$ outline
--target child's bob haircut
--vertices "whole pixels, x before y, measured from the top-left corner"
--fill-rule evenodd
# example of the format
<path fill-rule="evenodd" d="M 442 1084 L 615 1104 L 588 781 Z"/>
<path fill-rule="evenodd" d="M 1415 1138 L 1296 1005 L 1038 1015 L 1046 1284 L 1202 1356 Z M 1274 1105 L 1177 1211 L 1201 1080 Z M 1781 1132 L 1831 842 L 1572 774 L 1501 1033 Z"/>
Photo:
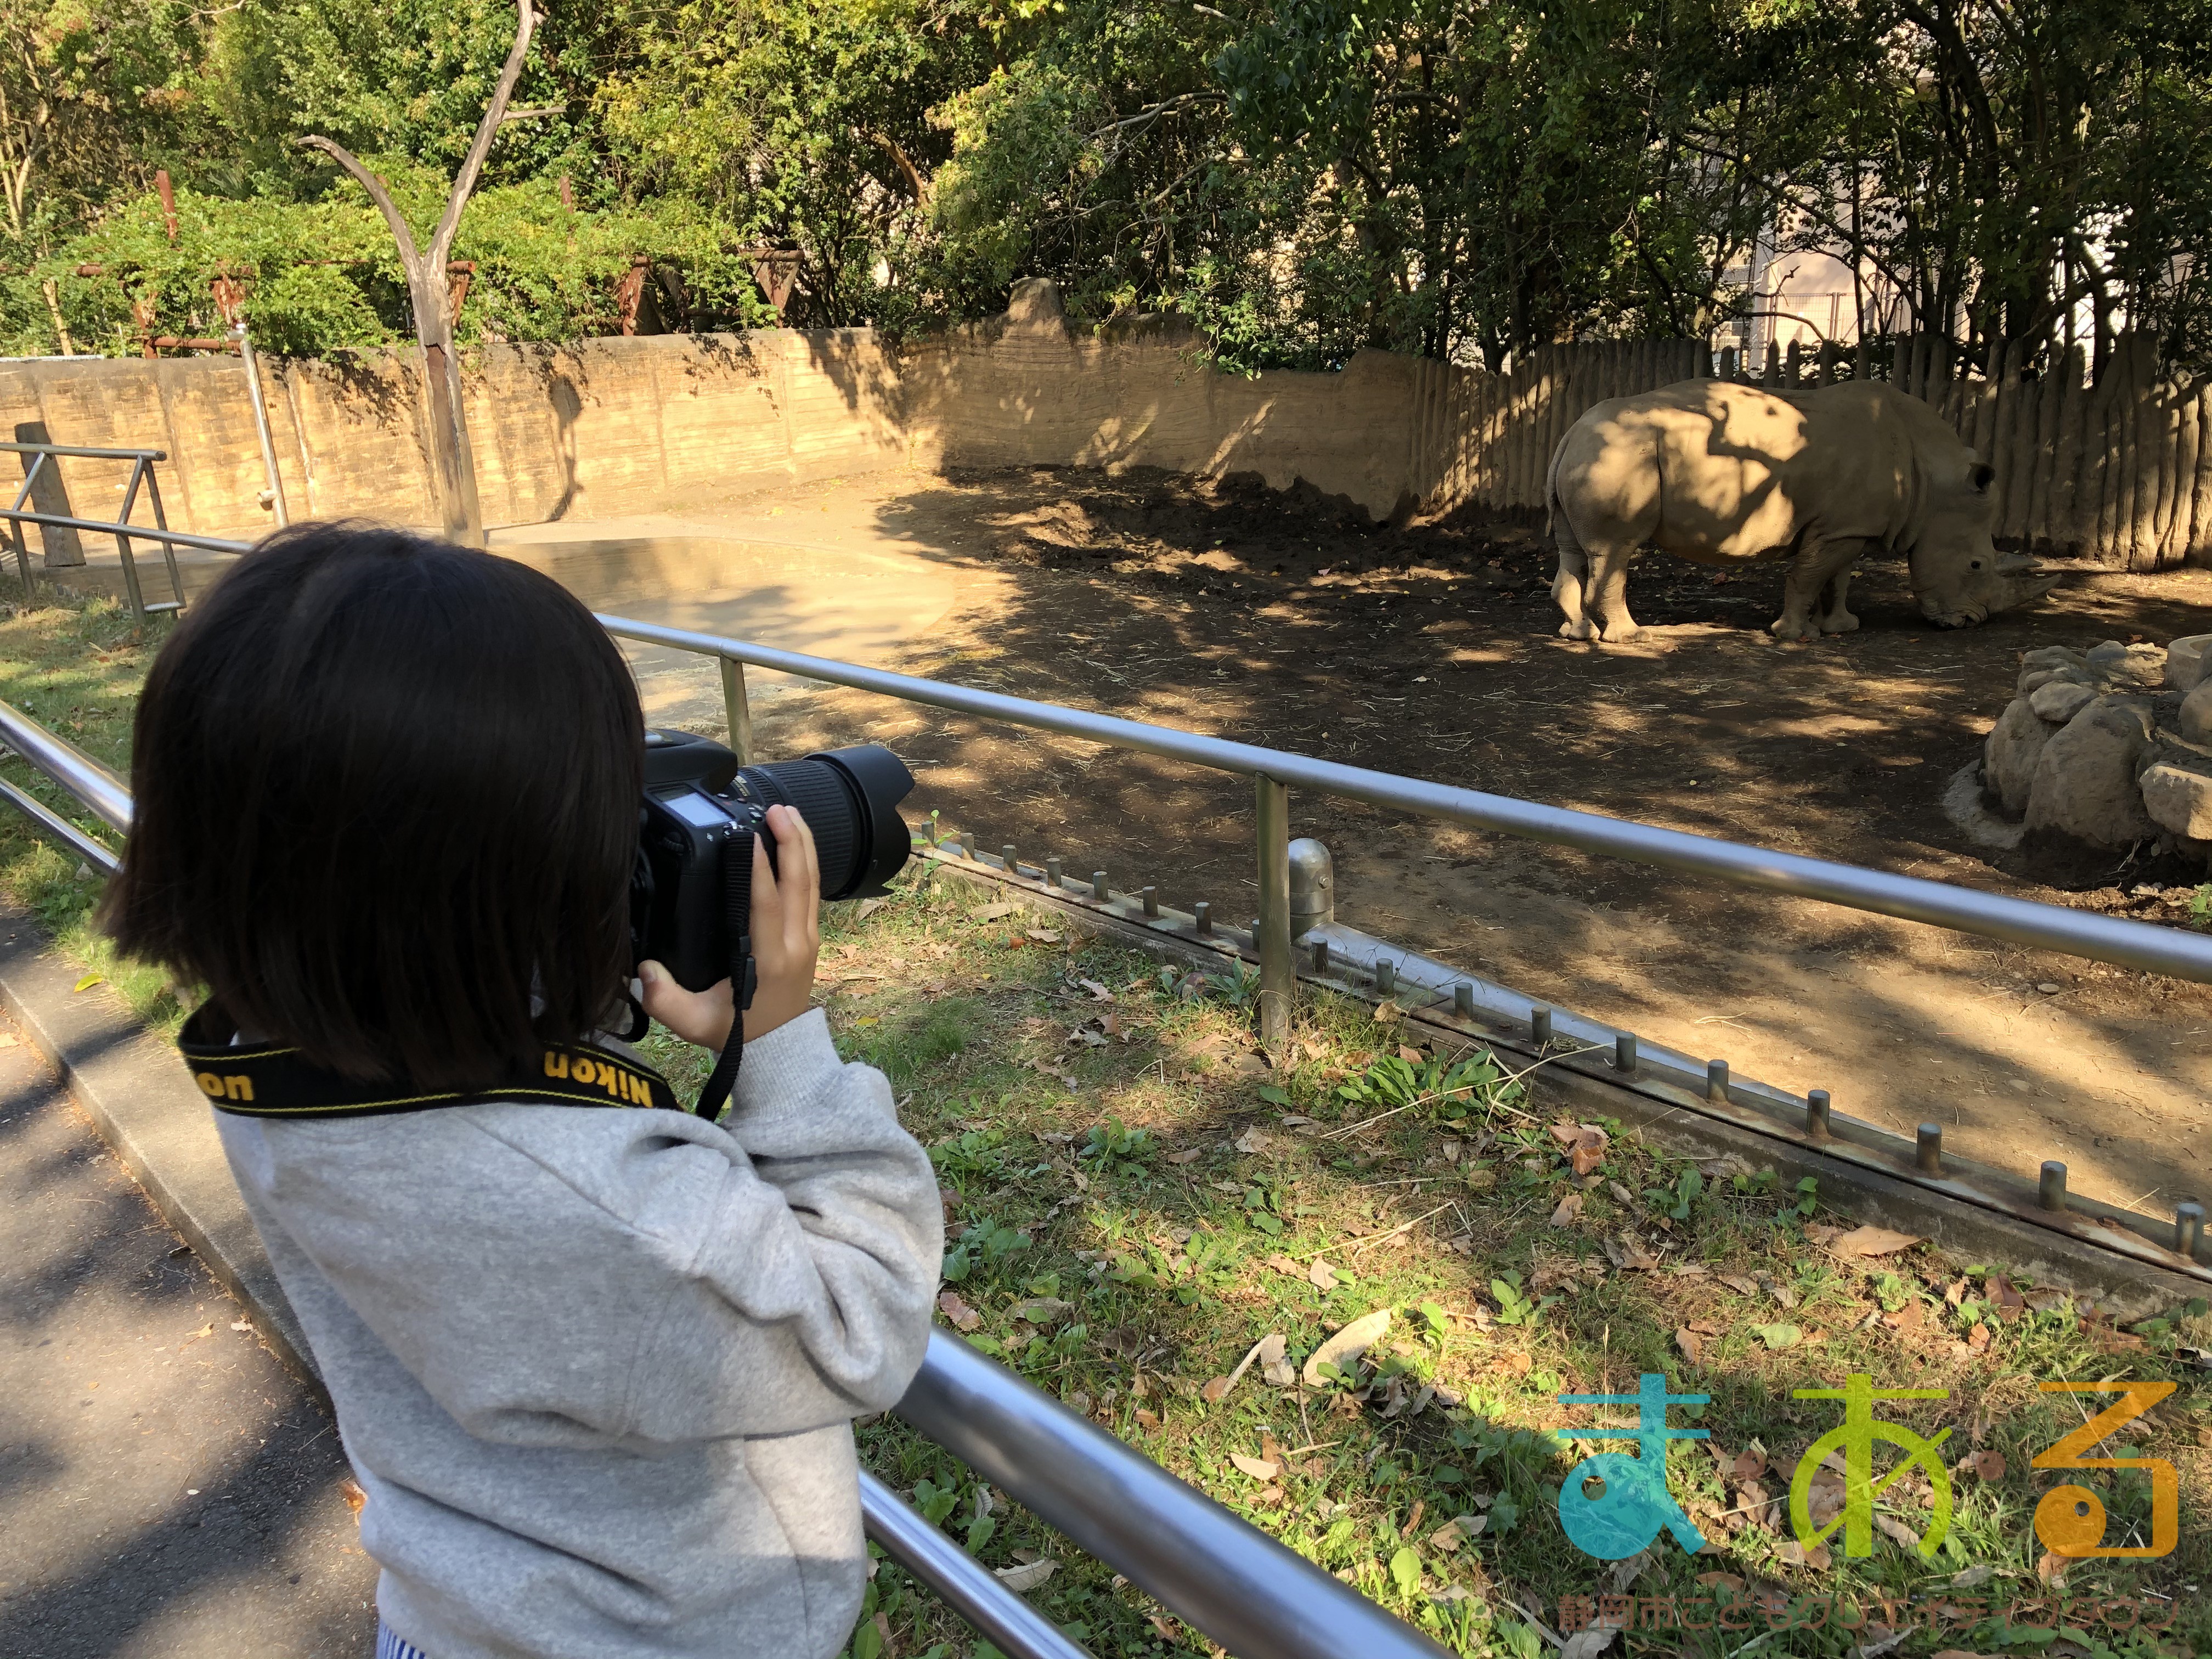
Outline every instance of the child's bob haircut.
<path fill-rule="evenodd" d="M 609 1019 L 630 968 L 628 901 L 641 791 L 643 725 L 636 690 L 619 652 L 582 605 L 547 576 L 511 561 L 386 527 L 314 523 L 277 532 L 246 555 L 186 615 L 150 670 L 136 718 L 133 825 L 100 919 L 122 950 L 205 985 L 250 1038 L 294 1044 L 308 1061 L 357 1080 L 404 1081 L 426 1090 L 482 1087 L 538 1063 L 545 1043 L 578 1040 Z"/>

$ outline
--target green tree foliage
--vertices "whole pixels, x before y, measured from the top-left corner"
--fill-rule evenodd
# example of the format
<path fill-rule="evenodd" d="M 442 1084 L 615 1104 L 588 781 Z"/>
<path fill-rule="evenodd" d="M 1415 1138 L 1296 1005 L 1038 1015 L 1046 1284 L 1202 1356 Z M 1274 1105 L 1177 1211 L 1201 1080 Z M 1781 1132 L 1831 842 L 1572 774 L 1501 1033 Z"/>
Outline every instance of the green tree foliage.
<path fill-rule="evenodd" d="M 2212 367 L 2212 4 L 2204 0 L 1231 0 L 1130 8 L 1114 0 L 619 0 L 595 8 L 556 3 L 537 36 L 520 89 L 455 252 L 479 265 L 460 319 L 464 340 L 562 338 L 613 327 L 616 285 L 645 256 L 653 310 L 675 326 L 728 325 L 768 316 L 752 274 L 757 249 L 797 276 L 790 321 L 908 331 L 994 312 L 1019 276 L 1053 276 L 1080 322 L 1174 312 L 1204 328 L 1227 366 L 1330 366 L 1367 347 L 1493 362 L 1548 341 L 1596 335 L 1698 336 L 1752 304 L 1740 277 L 1751 248 L 1855 250 L 1869 273 L 1861 327 L 1946 333 L 1960 351 L 2045 360 L 2078 335 L 2105 357 L 2118 329 L 2152 332 L 2173 366 Z M 467 143 L 514 29 L 507 0 L 251 0 L 212 9 L 174 0 L 0 0 L 0 329 L 24 351 L 57 349 L 59 319 L 81 346 L 127 349 L 149 303 L 163 332 L 206 332 L 218 276 L 242 277 L 252 319 L 274 346 L 318 352 L 404 337 L 407 321 L 382 234 L 353 186 L 295 140 L 317 131 L 370 155 L 422 219 Z M 172 246 L 148 191 L 158 167 L 179 185 L 180 236 Z"/>

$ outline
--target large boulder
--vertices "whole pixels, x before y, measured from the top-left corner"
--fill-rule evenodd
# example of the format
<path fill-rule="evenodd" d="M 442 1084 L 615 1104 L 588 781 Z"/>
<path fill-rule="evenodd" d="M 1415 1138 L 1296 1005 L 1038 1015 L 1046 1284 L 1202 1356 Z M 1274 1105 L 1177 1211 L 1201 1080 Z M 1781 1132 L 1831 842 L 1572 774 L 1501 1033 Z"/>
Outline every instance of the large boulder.
<path fill-rule="evenodd" d="M 2137 780 L 2143 759 L 2153 751 L 2154 734 L 2150 702 L 2147 698 L 2106 696 L 2095 698 L 2044 744 L 2037 759 L 2026 809 L 2026 828 L 2030 837 L 2061 836 L 2096 848 L 2124 850 L 2157 836 L 2159 829 L 2147 812 Z"/>
<path fill-rule="evenodd" d="M 2212 681 L 2199 681 L 2182 700 L 2175 720 L 2175 728 L 2185 740 L 2196 744 L 2212 744 Z"/>
<path fill-rule="evenodd" d="M 2179 836 L 2195 842 L 2212 842 L 2212 775 L 2166 759 L 2151 766 L 2141 775 L 2140 787 L 2147 812 L 2156 823 Z"/>
<path fill-rule="evenodd" d="M 2085 658 L 2091 671 L 2116 684 L 2158 688 L 2165 684 L 2167 655 L 2166 647 L 2151 644 L 2124 644 L 2117 641 L 2107 641 L 2088 649 Z"/>
<path fill-rule="evenodd" d="M 2028 696 L 2029 705 L 2039 718 L 2055 726 L 2064 726 L 2096 696 L 2095 692 L 2087 685 L 2067 680 L 2054 679 L 2037 686 Z"/>
<path fill-rule="evenodd" d="M 1985 741 L 1984 763 L 1985 784 L 2008 812 L 2016 817 L 2026 811 L 2038 761 L 2054 729 L 2034 712 L 2030 697 L 2021 696 L 2010 702 Z"/>

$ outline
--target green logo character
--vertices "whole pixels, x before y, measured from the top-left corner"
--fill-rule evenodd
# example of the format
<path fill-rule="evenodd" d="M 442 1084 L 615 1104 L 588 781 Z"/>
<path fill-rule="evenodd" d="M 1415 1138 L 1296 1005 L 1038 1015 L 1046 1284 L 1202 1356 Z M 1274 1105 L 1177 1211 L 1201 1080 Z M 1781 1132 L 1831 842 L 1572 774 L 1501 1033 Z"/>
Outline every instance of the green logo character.
<path fill-rule="evenodd" d="M 1797 1463 L 1790 1485 L 1790 1511 L 1792 1528 L 1799 1544 L 1809 1550 L 1825 1540 L 1839 1524 L 1844 1528 L 1845 1556 L 1861 1559 L 1872 1554 L 1875 1499 L 1916 1466 L 1925 1471 L 1932 1490 L 1932 1520 L 1918 1546 L 1923 1558 L 1933 1558 L 1951 1520 L 1954 1502 L 1949 1474 L 1938 1451 L 1951 1432 L 1947 1427 L 1930 1439 L 1874 1417 L 1875 1401 L 1948 1399 L 1948 1389 L 1875 1389 L 1869 1374 L 1853 1373 L 1843 1389 L 1793 1390 L 1799 1400 L 1840 1400 L 1844 1402 L 1844 1424 L 1815 1441 Z M 1841 1511 L 1821 1527 L 1814 1528 L 1810 1503 L 1813 1479 L 1825 1461 L 1840 1447 L 1844 1462 L 1844 1501 Z M 1904 1455 L 1876 1483 L 1872 1465 L 1875 1441 L 1889 1442 Z"/>

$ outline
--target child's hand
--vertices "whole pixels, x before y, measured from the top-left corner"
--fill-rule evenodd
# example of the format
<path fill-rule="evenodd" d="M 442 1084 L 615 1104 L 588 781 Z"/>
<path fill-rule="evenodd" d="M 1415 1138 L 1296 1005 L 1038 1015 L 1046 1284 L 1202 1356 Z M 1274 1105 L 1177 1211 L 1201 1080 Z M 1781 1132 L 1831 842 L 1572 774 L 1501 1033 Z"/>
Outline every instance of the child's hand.
<path fill-rule="evenodd" d="M 794 808 L 776 805 L 767 812 L 767 828 L 775 836 L 781 878 L 770 866 L 764 845 L 756 840 L 751 892 L 751 937 L 757 977 L 754 1002 L 744 1018 L 748 1042 L 765 1035 L 807 1011 L 818 952 L 819 867 L 811 831 Z M 650 1016 L 684 1041 L 718 1050 L 727 1042 L 732 1018 L 732 994 L 727 979 L 703 992 L 688 992 L 656 961 L 639 963 L 642 1006 Z"/>

